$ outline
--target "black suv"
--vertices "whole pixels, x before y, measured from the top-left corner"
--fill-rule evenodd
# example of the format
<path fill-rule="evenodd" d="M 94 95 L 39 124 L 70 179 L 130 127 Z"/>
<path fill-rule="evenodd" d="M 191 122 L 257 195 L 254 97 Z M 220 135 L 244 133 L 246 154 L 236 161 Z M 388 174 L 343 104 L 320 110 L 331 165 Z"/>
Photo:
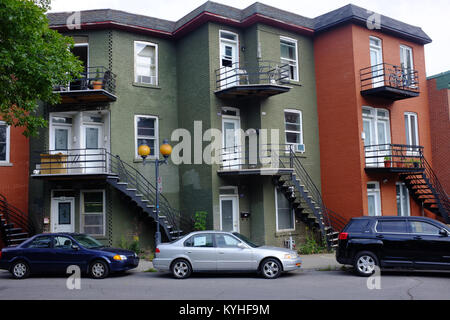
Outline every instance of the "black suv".
<path fill-rule="evenodd" d="M 423 217 L 359 217 L 351 219 L 339 235 L 338 247 L 336 253 L 336 258 L 339 263 L 354 266 L 356 273 L 362 276 L 371 276 L 375 271 L 375 266 L 382 268 L 389 268 L 398 267 L 416 269 L 443 269 L 450 270 L 450 228 L 435 220 Z"/>

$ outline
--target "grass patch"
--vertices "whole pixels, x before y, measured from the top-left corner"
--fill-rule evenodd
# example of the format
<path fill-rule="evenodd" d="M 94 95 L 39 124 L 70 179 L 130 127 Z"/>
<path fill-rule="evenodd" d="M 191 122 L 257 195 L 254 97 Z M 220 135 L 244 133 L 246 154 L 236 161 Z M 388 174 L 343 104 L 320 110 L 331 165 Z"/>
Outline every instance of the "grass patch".
<path fill-rule="evenodd" d="M 145 271 L 143 272 L 157 272 L 159 271 L 154 268 L 151 268 Z"/>

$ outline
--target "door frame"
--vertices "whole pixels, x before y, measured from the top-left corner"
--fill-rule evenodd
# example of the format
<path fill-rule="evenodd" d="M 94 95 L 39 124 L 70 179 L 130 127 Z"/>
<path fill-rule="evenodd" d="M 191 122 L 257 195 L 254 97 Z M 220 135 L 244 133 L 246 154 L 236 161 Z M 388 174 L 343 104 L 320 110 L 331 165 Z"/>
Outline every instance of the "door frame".
<path fill-rule="evenodd" d="M 75 230 L 75 197 L 52 197 L 51 199 L 50 220 L 51 223 L 50 228 L 51 232 L 74 232 Z M 57 209 L 55 204 L 59 203 L 60 202 L 70 202 L 71 204 L 71 230 L 69 231 L 59 231 L 55 230 L 55 227 L 58 221 L 57 218 L 57 213 L 56 209 Z"/>
<path fill-rule="evenodd" d="M 378 66 L 377 73 L 378 76 L 374 77 L 373 72 L 371 69 L 372 75 L 372 87 L 375 88 L 379 87 L 384 86 L 384 82 L 385 80 L 383 63 L 384 59 L 383 58 L 383 44 L 381 39 L 373 36 L 369 36 L 369 56 L 371 67 L 376 66 Z M 371 53 L 373 51 L 377 51 L 378 55 L 378 60 L 376 64 L 372 64 Z M 379 41 L 380 45 L 379 46 L 375 45 L 372 45 L 370 42 L 372 39 L 376 41 Z M 378 75 L 380 72 L 382 75 Z"/>
<path fill-rule="evenodd" d="M 238 69 L 239 67 L 240 58 L 239 43 L 239 36 L 237 33 L 226 30 L 219 30 L 219 69 L 220 69 L 224 68 L 221 63 L 222 56 L 223 50 L 222 52 L 222 47 L 224 44 L 228 44 L 235 47 L 235 56 L 232 56 L 232 69 L 234 65 L 238 65 Z M 233 79 L 233 75 L 229 75 L 232 77 L 230 79 L 227 75 L 226 80 L 224 80 L 225 84 L 222 83 L 222 76 L 220 76 L 220 86 L 222 89 L 226 88 L 231 85 L 236 85 L 236 84 Z M 236 40 L 232 40 L 220 37 L 222 33 L 226 33 L 235 36 Z M 232 81 L 230 85 L 229 82 Z"/>
<path fill-rule="evenodd" d="M 241 138 L 242 138 L 239 133 L 240 133 L 241 129 L 241 121 L 239 113 L 238 112 L 236 116 L 228 115 L 222 115 L 222 152 L 223 150 L 221 157 L 222 157 L 221 162 L 223 165 L 225 158 L 224 160 L 225 150 L 225 145 L 226 133 L 224 129 L 224 122 L 227 120 L 232 120 L 236 121 L 237 125 L 237 128 L 235 128 L 235 138 L 237 142 L 237 152 L 234 152 L 234 154 L 238 154 L 238 159 L 233 161 L 231 165 L 226 167 L 225 169 L 240 169 L 241 167 L 242 162 L 240 157 L 241 151 L 242 153 Z"/>
<path fill-rule="evenodd" d="M 240 231 L 239 210 L 239 198 L 238 194 L 232 194 L 228 195 L 220 195 L 219 198 L 219 210 L 220 212 L 219 227 L 221 231 L 227 232 L 229 231 L 226 231 L 222 230 L 222 202 L 225 198 L 225 200 L 230 200 L 230 198 L 233 202 L 233 228 L 232 232 L 238 232 Z M 234 229 L 236 225 L 237 230 L 234 230 Z"/>
<path fill-rule="evenodd" d="M 81 130 L 80 149 L 85 151 L 84 152 L 85 161 L 93 158 L 87 156 L 89 150 L 93 150 L 99 154 L 99 162 L 103 162 L 103 159 L 101 155 L 101 150 L 106 149 L 104 146 L 104 136 L 105 126 L 104 122 L 100 123 L 87 122 L 83 122 Z M 86 128 L 98 128 L 99 137 L 98 135 L 98 148 L 94 149 L 87 149 L 86 142 Z M 95 162 L 89 163 L 85 162 L 83 168 L 83 173 L 95 173 L 104 172 L 103 168 L 89 168 L 90 165 L 94 167 Z"/>

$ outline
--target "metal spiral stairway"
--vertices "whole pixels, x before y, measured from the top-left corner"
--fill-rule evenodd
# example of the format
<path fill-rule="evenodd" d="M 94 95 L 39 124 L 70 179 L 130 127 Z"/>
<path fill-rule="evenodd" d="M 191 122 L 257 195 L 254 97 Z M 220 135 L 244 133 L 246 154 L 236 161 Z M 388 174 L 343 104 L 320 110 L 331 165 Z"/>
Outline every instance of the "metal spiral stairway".
<path fill-rule="evenodd" d="M 407 187 L 408 188 L 413 199 L 422 205 L 424 209 L 426 209 L 440 217 L 448 224 L 450 224 L 450 201 L 448 196 L 431 167 L 423 156 L 422 161 L 423 170 L 415 172 L 410 172 L 402 173 L 401 177 Z"/>
<path fill-rule="evenodd" d="M 28 219 L 26 214 L 19 209 L 12 205 L 8 203 L 6 197 L 0 194 L 0 234 L 2 241 L 5 246 L 16 246 L 20 244 L 36 233 L 31 223 Z"/>
<path fill-rule="evenodd" d="M 156 201 L 156 187 L 146 179 L 140 172 L 130 165 L 120 159 L 120 157 L 108 153 L 109 159 L 109 170 L 111 174 L 107 178 L 107 182 L 112 186 L 124 194 L 148 215 L 156 221 L 158 218 L 155 205 Z M 193 223 L 191 219 L 182 216 L 180 212 L 172 208 L 166 198 L 161 194 L 159 194 L 159 215 L 160 225 L 169 242 L 174 240 L 191 231 L 193 227 Z"/>

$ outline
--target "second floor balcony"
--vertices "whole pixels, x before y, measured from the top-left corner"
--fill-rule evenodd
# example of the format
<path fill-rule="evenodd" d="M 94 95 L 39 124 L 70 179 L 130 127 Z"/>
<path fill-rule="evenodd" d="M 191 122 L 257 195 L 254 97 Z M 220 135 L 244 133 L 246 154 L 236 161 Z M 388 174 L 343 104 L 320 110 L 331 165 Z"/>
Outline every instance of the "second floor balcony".
<path fill-rule="evenodd" d="M 223 67 L 215 71 L 216 77 L 216 88 L 215 95 L 221 98 L 232 98 L 255 97 L 264 98 L 290 91 L 289 82 L 289 65 L 281 62 L 263 61 L 255 61 L 252 63 L 232 63 L 228 66 Z"/>
<path fill-rule="evenodd" d="M 378 97 L 393 101 L 405 99 L 419 96 L 419 80 L 418 71 L 385 63 L 380 64 L 364 68 L 360 70 L 360 76 L 361 94 L 364 96 Z"/>
<path fill-rule="evenodd" d="M 399 173 L 420 172 L 424 171 L 424 164 L 423 147 L 419 146 L 395 144 L 383 144 L 379 145 L 371 145 L 365 146 L 365 172 L 395 172 Z"/>
<path fill-rule="evenodd" d="M 54 87 L 54 92 L 59 93 L 61 97 L 61 101 L 60 104 L 78 104 L 80 103 L 87 104 L 106 103 L 116 101 L 115 90 L 115 81 L 116 75 L 106 68 L 102 66 L 86 67 L 86 71 L 81 74 L 81 77 L 68 84 L 65 84 Z"/>

